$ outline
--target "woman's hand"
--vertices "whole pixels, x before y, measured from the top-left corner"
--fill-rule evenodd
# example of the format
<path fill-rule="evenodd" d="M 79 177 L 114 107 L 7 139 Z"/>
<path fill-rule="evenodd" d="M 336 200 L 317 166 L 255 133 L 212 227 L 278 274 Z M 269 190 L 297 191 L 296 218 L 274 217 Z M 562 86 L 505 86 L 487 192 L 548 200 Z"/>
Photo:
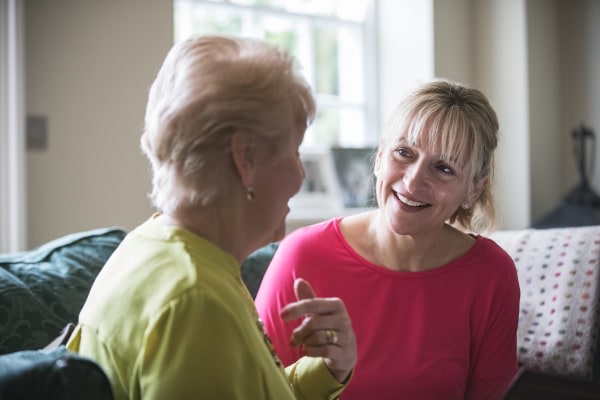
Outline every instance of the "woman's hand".
<path fill-rule="evenodd" d="M 356 363 L 357 357 L 356 341 L 350 318 L 342 300 L 338 298 L 317 298 L 309 283 L 302 279 L 295 279 L 294 288 L 298 301 L 286 305 L 281 311 L 282 320 L 288 321 L 304 317 L 301 323 L 293 332 L 290 342 L 291 346 L 301 346 L 307 356 L 318 357 L 323 357 L 328 368 L 334 377 L 341 383 L 345 382 Z"/>

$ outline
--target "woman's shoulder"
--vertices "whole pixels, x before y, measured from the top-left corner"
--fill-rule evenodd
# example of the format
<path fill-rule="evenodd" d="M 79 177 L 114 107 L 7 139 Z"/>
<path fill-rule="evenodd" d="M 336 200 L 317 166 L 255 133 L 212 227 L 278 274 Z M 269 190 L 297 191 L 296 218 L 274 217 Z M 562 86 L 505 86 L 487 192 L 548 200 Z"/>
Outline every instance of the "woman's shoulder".
<path fill-rule="evenodd" d="M 511 255 L 493 240 L 486 236 L 482 235 L 476 235 L 476 244 L 473 248 L 472 257 L 477 260 L 480 264 L 488 266 L 488 272 L 494 272 L 501 274 L 516 277 L 517 271 L 515 263 Z"/>
<path fill-rule="evenodd" d="M 321 242 L 324 240 L 336 235 L 341 217 L 335 217 L 316 223 L 300 227 L 287 234 L 281 242 L 281 245 L 285 245 L 291 242 L 295 243 L 298 242 Z"/>
<path fill-rule="evenodd" d="M 337 217 L 314 224 L 299 228 L 291 232 L 280 242 L 276 253 L 274 259 L 283 260 L 288 264 L 292 258 L 298 262 L 310 260 L 315 260 L 315 258 L 328 257 L 334 254 L 336 249 L 344 248 L 339 231 L 339 221 L 341 218 Z"/>
<path fill-rule="evenodd" d="M 491 238 L 488 236 L 479 234 L 474 236 L 476 239 L 481 251 L 491 255 L 505 259 L 509 259 L 513 263 L 512 258 L 507 251 Z"/>
<path fill-rule="evenodd" d="M 340 248 L 346 248 L 352 245 L 355 237 L 363 237 L 370 219 L 368 211 L 362 213 L 346 216 L 338 216 L 310 225 L 299 228 L 291 232 L 282 240 L 281 245 L 285 247 L 292 246 L 302 246 L 311 245 L 315 247 Z"/>

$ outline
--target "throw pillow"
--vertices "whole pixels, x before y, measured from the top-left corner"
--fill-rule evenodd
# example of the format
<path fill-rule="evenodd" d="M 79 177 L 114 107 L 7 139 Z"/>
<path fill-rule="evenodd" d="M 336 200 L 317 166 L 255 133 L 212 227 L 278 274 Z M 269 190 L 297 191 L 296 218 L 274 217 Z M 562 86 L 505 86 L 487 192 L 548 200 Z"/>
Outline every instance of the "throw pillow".
<path fill-rule="evenodd" d="M 593 376 L 599 330 L 600 252 L 600 226 L 542 229 L 528 229 L 517 231 L 499 231 L 490 236 L 513 257 L 517 267 L 521 291 L 520 314 L 518 332 L 518 357 L 522 365 L 533 370 L 589 378 Z"/>

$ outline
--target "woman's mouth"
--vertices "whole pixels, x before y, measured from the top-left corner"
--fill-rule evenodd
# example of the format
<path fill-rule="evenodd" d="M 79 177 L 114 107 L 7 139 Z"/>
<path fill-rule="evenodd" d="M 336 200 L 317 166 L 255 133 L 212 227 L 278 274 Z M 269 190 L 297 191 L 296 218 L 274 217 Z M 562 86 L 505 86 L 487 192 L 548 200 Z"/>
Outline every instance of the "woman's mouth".
<path fill-rule="evenodd" d="M 424 207 L 428 205 L 427 203 L 424 203 L 411 200 L 403 196 L 399 193 L 396 193 L 396 196 L 400 202 L 406 205 L 413 207 Z"/>

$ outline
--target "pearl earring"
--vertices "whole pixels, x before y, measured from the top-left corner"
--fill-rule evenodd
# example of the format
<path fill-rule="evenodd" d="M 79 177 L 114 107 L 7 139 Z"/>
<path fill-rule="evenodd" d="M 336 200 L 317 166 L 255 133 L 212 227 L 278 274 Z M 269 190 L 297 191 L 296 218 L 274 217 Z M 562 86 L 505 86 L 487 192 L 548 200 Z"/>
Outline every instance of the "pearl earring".
<path fill-rule="evenodd" d="M 470 208 L 470 204 L 467 202 L 463 203 L 461 206 L 464 210 L 468 210 Z"/>
<path fill-rule="evenodd" d="M 247 191 L 246 196 L 248 201 L 254 201 L 256 198 L 255 192 L 251 186 L 250 185 L 247 189 Z"/>

